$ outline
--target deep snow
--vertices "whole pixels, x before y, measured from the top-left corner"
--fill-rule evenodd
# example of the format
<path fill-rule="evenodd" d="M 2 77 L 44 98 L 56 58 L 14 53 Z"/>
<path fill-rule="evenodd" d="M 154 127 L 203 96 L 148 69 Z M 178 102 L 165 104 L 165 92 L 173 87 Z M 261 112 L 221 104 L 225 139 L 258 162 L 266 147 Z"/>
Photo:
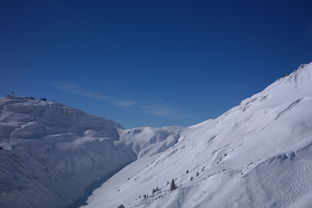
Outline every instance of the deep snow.
<path fill-rule="evenodd" d="M 99 188 L 94 191 L 83 208 L 115 208 L 122 203 L 126 208 L 135 207 L 184 208 L 202 207 L 312 207 L 312 99 L 312 64 L 302 66 L 291 74 L 278 80 L 262 91 L 243 101 L 237 106 L 215 119 L 208 120 L 180 131 L 177 143 L 161 153 L 149 155 L 144 155 L 121 170 L 107 181 Z M 173 191 L 169 190 L 171 179 L 175 179 L 178 189 Z M 145 134 L 138 135 L 135 140 L 144 140 Z M 157 187 L 161 190 L 153 194 L 152 190 Z M 142 197 L 149 194 L 147 198 Z"/>
<path fill-rule="evenodd" d="M 51 207 L 76 207 L 82 203 L 91 192 L 95 188 L 128 164 L 144 155 L 149 156 L 162 152 L 177 142 L 179 138 L 179 132 L 184 128 L 176 127 L 153 128 L 147 127 L 127 130 L 113 121 L 91 115 L 64 105 L 49 101 L 7 96 L 0 99 L 0 207 L 20 208 Z"/>
<path fill-rule="evenodd" d="M 36 100 L 30 98 L 10 97 L 0 98 L 0 206 L 5 208 L 64 207 L 75 204 L 97 184 L 104 181 L 125 165 L 135 160 L 136 156 L 132 150 L 121 145 L 114 145 L 114 141 L 118 140 L 119 136 L 117 130 L 123 127 L 112 121 L 90 115 L 64 105 L 50 101 Z"/>

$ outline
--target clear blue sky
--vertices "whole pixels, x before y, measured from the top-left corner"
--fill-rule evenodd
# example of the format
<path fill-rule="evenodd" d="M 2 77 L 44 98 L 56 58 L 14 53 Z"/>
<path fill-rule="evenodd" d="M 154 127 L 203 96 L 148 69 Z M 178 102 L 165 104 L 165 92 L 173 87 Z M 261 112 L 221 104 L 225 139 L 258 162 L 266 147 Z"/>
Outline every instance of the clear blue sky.
<path fill-rule="evenodd" d="M 243 1 L 169 1 L 111 1 L 73 0 L 50 1 L 0 0 L 0 95 L 2 96 L 13 90 L 19 96 L 45 97 L 83 110 L 90 113 L 112 119 L 126 127 L 178 125 L 186 126 L 215 117 L 239 103 L 243 99 L 261 90 L 275 80 L 297 68 L 298 64 L 312 62 L 312 2 L 303 0 L 289 1 L 285 0 Z"/>

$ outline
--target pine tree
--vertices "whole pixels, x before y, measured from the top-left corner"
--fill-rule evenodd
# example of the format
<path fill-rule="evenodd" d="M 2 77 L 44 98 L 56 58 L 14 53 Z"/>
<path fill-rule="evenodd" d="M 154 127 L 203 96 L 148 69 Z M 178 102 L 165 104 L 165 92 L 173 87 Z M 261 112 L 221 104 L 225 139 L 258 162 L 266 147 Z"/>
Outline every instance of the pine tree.
<path fill-rule="evenodd" d="M 124 208 L 126 207 L 122 204 L 117 207 L 119 208 Z"/>
<path fill-rule="evenodd" d="M 176 189 L 177 187 L 175 184 L 174 179 L 172 179 L 170 187 L 170 191 L 172 191 Z"/>
<path fill-rule="evenodd" d="M 197 172 L 196 175 L 196 177 L 199 176 L 199 172 Z"/>
<path fill-rule="evenodd" d="M 186 174 L 190 173 L 189 172 L 188 168 L 186 171 Z"/>
<path fill-rule="evenodd" d="M 153 187 L 152 194 L 153 194 L 161 190 L 157 187 L 154 189 Z"/>

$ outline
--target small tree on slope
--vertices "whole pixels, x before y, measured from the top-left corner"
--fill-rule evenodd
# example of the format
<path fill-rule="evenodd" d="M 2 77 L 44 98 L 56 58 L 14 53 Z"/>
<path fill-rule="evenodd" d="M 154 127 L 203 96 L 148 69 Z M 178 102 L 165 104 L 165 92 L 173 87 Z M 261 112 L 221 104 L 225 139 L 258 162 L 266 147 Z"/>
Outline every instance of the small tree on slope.
<path fill-rule="evenodd" d="M 172 179 L 170 187 L 170 191 L 172 191 L 176 189 L 177 187 L 175 184 L 174 179 Z"/>

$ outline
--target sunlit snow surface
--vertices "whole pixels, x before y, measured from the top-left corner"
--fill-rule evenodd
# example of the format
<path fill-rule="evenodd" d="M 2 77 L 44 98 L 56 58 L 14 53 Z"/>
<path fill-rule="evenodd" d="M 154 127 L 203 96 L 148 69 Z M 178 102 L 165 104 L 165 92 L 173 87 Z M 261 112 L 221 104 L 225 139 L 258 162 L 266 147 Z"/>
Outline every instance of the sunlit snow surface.
<path fill-rule="evenodd" d="M 140 128 L 127 130 L 113 121 L 97 117 L 58 103 L 41 99 L 26 98 L 11 96 L 7 96 L 0 99 L 0 208 L 36 208 L 77 207 L 84 202 L 91 191 L 124 167 L 138 158 L 152 156 L 166 150 L 179 141 L 179 135 L 183 128 L 179 127 L 149 128 Z"/>
<path fill-rule="evenodd" d="M 243 101 L 237 106 L 213 120 L 208 120 L 188 128 L 178 127 L 167 127 L 159 128 L 147 127 L 127 129 L 112 121 L 94 116 L 55 102 L 29 98 L 11 97 L 0 97 L 0 207 L 21 208 L 35 208 L 76 207 L 84 202 L 89 194 L 94 191 L 83 208 L 115 208 L 122 204 L 127 208 L 132 207 L 186 208 L 201 207 L 312 207 L 312 63 L 301 67 L 289 76 L 279 79 L 263 91 Z M 169 191 L 170 182 L 174 178 L 178 189 Z M 160 190 L 152 193 L 157 186 Z M 99 188 L 94 188 L 103 183 Z"/>
<path fill-rule="evenodd" d="M 168 128 L 171 136 L 162 137 L 157 134 L 166 134 L 158 129 L 148 128 L 140 128 L 120 131 L 121 137 L 119 142 L 129 143 L 140 158 L 129 164 L 94 191 L 83 208 L 115 208 L 122 204 L 127 208 L 134 207 L 184 208 L 199 207 L 294 207 L 312 207 L 312 84 L 312 64 L 302 66 L 293 73 L 278 80 L 261 92 L 243 101 L 238 105 L 214 120 L 208 120 L 193 126 L 183 129 Z M 176 179 L 177 190 L 170 191 L 167 182 Z M 152 190 L 157 187 L 161 189 L 152 195 Z M 153 141 L 148 140 L 152 146 L 149 146 L 146 139 L 153 137 Z M 146 194 L 150 195 L 145 200 L 142 196 Z"/>

